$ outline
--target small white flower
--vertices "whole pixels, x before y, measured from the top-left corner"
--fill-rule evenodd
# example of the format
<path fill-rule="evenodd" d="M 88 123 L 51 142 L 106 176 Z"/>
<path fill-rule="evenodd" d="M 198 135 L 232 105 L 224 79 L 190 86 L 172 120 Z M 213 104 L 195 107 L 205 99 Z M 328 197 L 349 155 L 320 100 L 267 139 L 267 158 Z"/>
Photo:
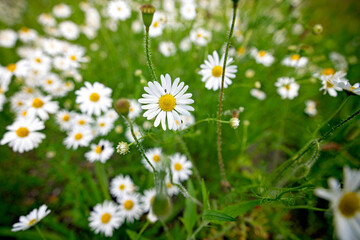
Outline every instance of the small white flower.
<path fill-rule="evenodd" d="M 282 64 L 286 66 L 294 67 L 296 68 L 305 67 L 308 62 L 308 58 L 306 57 L 302 57 L 298 54 L 294 54 L 292 55 L 287 57 L 283 59 Z"/>
<path fill-rule="evenodd" d="M 59 31 L 64 38 L 68 40 L 75 40 L 79 37 L 80 31 L 79 27 L 74 23 L 71 21 L 64 21 L 59 24 Z"/>
<path fill-rule="evenodd" d="M 10 48 L 14 47 L 14 46 L 16 42 L 18 37 L 15 31 L 11 29 L 0 30 L 0 45 L 1 47 Z"/>
<path fill-rule="evenodd" d="M 142 136 L 143 138 L 143 134 L 139 127 L 135 124 L 133 125 L 133 129 L 135 136 L 139 142 L 142 142 L 143 141 Z M 126 138 L 127 138 L 130 143 L 133 142 L 135 142 L 135 140 L 132 135 L 130 127 L 128 127 L 125 133 Z"/>
<path fill-rule="evenodd" d="M 53 9 L 53 13 L 56 17 L 61 18 L 68 18 L 71 14 L 72 11 L 71 10 L 70 6 L 67 5 L 63 3 L 61 3 L 59 4 L 54 6 Z"/>
<path fill-rule="evenodd" d="M 192 163 L 186 159 L 186 156 L 178 153 L 173 154 L 175 155 L 170 156 L 171 164 L 171 169 L 173 177 L 173 181 L 176 182 L 184 181 L 188 179 L 192 173 L 192 169 L 191 171 L 192 165 Z"/>
<path fill-rule="evenodd" d="M 105 116 L 100 116 L 102 117 L 97 118 L 95 127 L 94 127 L 97 134 L 97 135 L 104 136 L 108 134 L 113 128 L 114 124 L 113 121 Z"/>
<path fill-rule="evenodd" d="M 208 31 L 202 28 L 198 28 L 198 29 L 191 30 L 190 35 L 190 40 L 195 44 L 199 46 L 206 46 L 207 44 L 211 39 L 211 32 Z"/>
<path fill-rule="evenodd" d="M 339 86 L 339 82 L 341 86 L 343 81 L 345 86 L 345 82 L 348 82 L 348 80 L 344 78 L 346 75 L 346 73 L 340 71 L 333 74 L 321 75 L 320 77 L 322 81 L 322 85 L 324 85 L 318 90 L 324 90 L 324 94 L 328 93 L 330 96 L 335 97 L 337 96 L 337 91 L 342 91 L 342 87 Z M 329 72 L 330 73 L 331 73 L 330 69 Z"/>
<path fill-rule="evenodd" d="M 160 170 L 162 166 L 164 155 L 163 157 L 161 148 L 155 148 L 151 149 L 148 149 L 145 153 L 146 156 L 150 162 L 156 170 Z M 142 160 L 143 165 L 150 171 L 154 171 L 153 170 L 150 165 L 146 160 L 144 157 Z"/>
<path fill-rule="evenodd" d="M 116 20 L 121 20 L 123 21 L 127 19 L 131 16 L 131 9 L 125 1 L 116 0 L 114 1 L 110 1 L 107 8 L 108 15 L 113 19 Z"/>
<path fill-rule="evenodd" d="M 312 117 L 316 115 L 317 114 L 316 103 L 316 102 L 311 100 L 307 100 L 306 103 L 305 113 Z"/>
<path fill-rule="evenodd" d="M 68 149 L 70 148 L 77 149 L 79 146 L 86 147 L 88 146 L 93 137 L 91 132 L 89 128 L 75 128 L 68 134 L 69 135 L 65 138 L 64 143 Z"/>
<path fill-rule="evenodd" d="M 60 126 L 61 129 L 66 131 L 72 129 L 73 127 L 73 123 L 74 113 L 64 110 L 62 110 L 56 114 L 56 120 Z"/>
<path fill-rule="evenodd" d="M 252 48 L 254 49 L 251 49 L 251 56 L 255 59 L 257 63 L 260 63 L 267 67 L 271 66 L 275 59 L 269 52 L 262 50 L 258 51 L 256 48 Z"/>
<path fill-rule="evenodd" d="M 27 115 L 31 117 L 35 117 L 36 116 L 40 117 L 41 120 L 47 120 L 49 117 L 49 113 L 53 114 L 57 111 L 59 107 L 57 102 L 53 101 L 50 101 L 52 97 L 48 96 L 44 96 L 46 97 L 40 96 L 36 96 L 31 99 L 28 103 L 28 111 Z"/>
<path fill-rule="evenodd" d="M 42 219 L 48 215 L 51 211 L 49 209 L 48 210 L 46 205 L 42 205 L 39 209 L 35 209 L 31 211 L 28 215 L 20 217 L 19 222 L 14 224 L 12 230 L 10 231 L 16 231 L 25 230 L 33 226 L 37 223 Z"/>
<path fill-rule="evenodd" d="M 252 89 L 251 88 L 250 93 L 251 95 L 259 100 L 263 100 L 267 97 L 266 96 L 265 92 L 262 91 L 256 88 Z"/>
<path fill-rule="evenodd" d="M 131 223 L 140 218 L 144 211 L 142 205 L 140 201 L 140 195 L 136 193 L 131 193 L 133 194 L 127 194 L 123 196 L 120 200 L 120 211 L 121 213 L 127 221 Z"/>
<path fill-rule="evenodd" d="M 125 142 L 119 142 L 119 143 L 116 148 L 117 152 L 122 155 L 126 155 L 129 151 L 129 144 Z"/>
<path fill-rule="evenodd" d="M 237 129 L 240 123 L 240 120 L 238 118 L 234 117 L 230 119 L 230 125 L 233 129 Z"/>
<path fill-rule="evenodd" d="M 194 2 L 183 2 L 180 9 L 180 13 L 183 19 L 188 20 L 194 20 L 196 16 L 196 6 Z"/>
<path fill-rule="evenodd" d="M 131 179 L 129 175 L 123 176 L 124 175 L 119 175 L 117 176 L 111 180 L 110 185 L 110 191 L 111 195 L 117 198 L 118 202 L 119 202 L 122 197 L 127 194 L 131 194 L 135 192 L 137 188 L 136 186 Z"/>
<path fill-rule="evenodd" d="M 93 231 L 97 234 L 100 232 L 105 234 L 105 236 L 110 237 L 112 236 L 113 232 L 114 229 L 118 229 L 122 224 L 124 221 L 124 219 L 121 213 L 120 213 L 118 205 L 113 202 L 107 201 L 105 201 L 101 204 L 97 204 L 94 208 L 94 209 L 90 214 L 89 221 L 90 221 L 89 225 Z"/>
<path fill-rule="evenodd" d="M 166 74 L 165 76 L 161 75 L 161 85 L 156 81 L 148 83 L 148 87 L 143 88 L 148 93 L 142 95 L 143 98 L 139 99 L 139 103 L 145 104 L 141 107 L 147 111 L 142 115 L 150 120 L 156 117 L 154 124 L 155 127 L 159 126 L 160 122 L 164 131 L 167 129 L 166 124 L 166 117 L 167 119 L 167 125 L 170 130 L 172 129 L 175 130 L 178 128 L 176 121 L 180 122 L 181 120 L 179 114 L 186 115 L 190 115 L 189 111 L 194 111 L 194 108 L 188 105 L 194 102 L 190 97 L 193 95 L 189 93 L 184 94 L 189 87 L 182 82 L 179 84 L 181 78 L 176 78 L 172 85 L 170 75 Z"/>
<path fill-rule="evenodd" d="M 45 128 L 45 127 L 43 122 L 36 118 L 20 118 L 15 122 L 11 125 L 7 127 L 8 132 L 6 132 L 2 139 L 0 143 L 2 145 L 9 143 L 9 146 L 12 147 L 13 151 L 22 153 L 33 149 L 37 147 L 42 141 L 46 136 L 42 133 L 36 132 Z"/>
<path fill-rule="evenodd" d="M 163 31 L 165 25 L 165 21 L 166 17 L 164 13 L 157 11 L 154 13 L 153 20 L 149 29 L 149 36 L 152 37 L 156 37 L 161 35 Z"/>
<path fill-rule="evenodd" d="M 85 86 L 76 91 L 75 93 L 77 96 L 76 103 L 80 104 L 80 110 L 84 113 L 90 115 L 94 114 L 98 117 L 101 113 L 101 111 L 105 112 L 111 107 L 112 101 L 111 96 L 112 90 L 104 86 L 103 84 L 96 82 L 92 85 L 88 82 L 84 82 Z"/>
<path fill-rule="evenodd" d="M 300 87 L 299 84 L 296 83 L 294 78 L 284 77 L 280 77 L 282 78 L 278 78 L 277 82 L 275 84 L 276 87 L 278 87 L 277 91 L 283 100 L 287 98 L 291 100 L 298 96 L 298 92 Z"/>
<path fill-rule="evenodd" d="M 170 41 L 163 41 L 159 43 L 159 51 L 166 57 L 174 56 L 176 53 L 176 48 L 174 43 Z"/>
<path fill-rule="evenodd" d="M 91 144 L 91 151 L 86 153 L 85 154 L 86 159 L 91 162 L 98 161 L 102 162 L 100 163 L 105 163 L 112 155 L 114 151 L 114 149 L 112 143 L 106 140 L 101 139 L 98 144 Z"/>
<path fill-rule="evenodd" d="M 137 100 L 133 99 L 129 100 L 129 105 L 130 103 L 128 116 L 130 119 L 134 119 L 140 115 L 141 111 L 141 104 L 139 104 Z"/>
<path fill-rule="evenodd" d="M 151 206 L 154 200 L 156 193 L 155 187 L 144 191 L 144 196 L 141 197 L 141 201 L 145 212 L 146 212 L 151 210 Z"/>
<path fill-rule="evenodd" d="M 215 91 L 221 88 L 222 81 L 223 67 L 225 55 L 223 55 L 220 60 L 218 54 L 215 50 L 212 55 L 208 55 L 208 59 L 204 61 L 206 63 L 200 65 L 201 69 L 198 73 L 202 75 L 202 81 L 205 82 L 205 87 L 210 90 L 211 88 Z M 228 58 L 226 65 L 224 83 L 224 88 L 226 88 L 233 83 L 231 79 L 236 77 L 237 67 L 236 65 L 230 65 L 234 62 L 233 58 Z"/>

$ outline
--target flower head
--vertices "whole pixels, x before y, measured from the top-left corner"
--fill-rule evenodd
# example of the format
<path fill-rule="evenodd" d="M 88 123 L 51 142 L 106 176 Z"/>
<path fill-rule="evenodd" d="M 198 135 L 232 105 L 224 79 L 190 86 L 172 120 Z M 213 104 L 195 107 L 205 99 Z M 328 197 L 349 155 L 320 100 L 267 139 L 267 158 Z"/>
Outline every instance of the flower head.
<path fill-rule="evenodd" d="M 18 223 L 15 223 L 13 226 L 12 231 L 16 231 L 25 230 L 33 226 L 50 213 L 50 212 L 49 208 L 48 210 L 46 205 L 42 205 L 39 209 L 35 209 L 31 211 L 28 215 L 24 216 L 21 216 Z"/>

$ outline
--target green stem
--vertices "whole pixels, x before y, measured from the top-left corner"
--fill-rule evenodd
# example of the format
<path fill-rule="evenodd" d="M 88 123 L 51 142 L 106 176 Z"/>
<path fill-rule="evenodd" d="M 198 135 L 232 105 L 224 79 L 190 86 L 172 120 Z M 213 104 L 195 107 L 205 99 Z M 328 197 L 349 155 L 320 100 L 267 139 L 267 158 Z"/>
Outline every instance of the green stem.
<path fill-rule="evenodd" d="M 231 37 L 232 37 L 235 23 L 237 6 L 237 2 L 234 2 L 233 7 L 233 13 L 232 22 L 230 30 L 227 41 L 225 54 L 224 59 L 222 77 L 221 88 L 219 98 L 218 119 L 218 131 L 217 144 L 218 160 L 221 174 L 222 178 L 222 183 L 225 187 L 229 187 L 229 184 L 226 178 L 226 176 L 224 164 L 221 149 L 221 121 L 220 123 L 221 117 L 222 105 L 224 89 L 224 85 L 225 73 L 228 55 Z"/>
<path fill-rule="evenodd" d="M 146 229 L 150 223 L 150 221 L 147 221 L 143 227 L 141 229 L 136 238 L 136 240 L 138 240 L 141 236 L 142 234 Z"/>
<path fill-rule="evenodd" d="M 147 61 L 148 66 L 150 70 L 152 77 L 156 82 L 157 80 L 157 78 L 155 73 L 154 68 L 152 64 L 151 59 L 149 48 L 150 48 L 149 39 L 149 29 L 146 29 L 145 36 L 145 49 Z"/>
<path fill-rule="evenodd" d="M 35 227 L 38 233 L 43 240 L 47 240 L 46 239 L 39 227 L 36 225 L 35 226 Z"/>
<path fill-rule="evenodd" d="M 194 232 L 192 235 L 187 238 L 187 240 L 195 239 L 196 235 L 202 230 L 202 228 L 206 227 L 209 223 L 208 221 L 203 221 L 199 226 Z"/>
<path fill-rule="evenodd" d="M 97 178 L 100 185 L 100 187 L 103 193 L 105 199 L 110 200 L 111 200 L 111 197 L 108 190 L 108 180 L 107 175 L 104 168 L 103 164 L 100 162 L 95 162 L 95 170 L 96 178 Z"/>

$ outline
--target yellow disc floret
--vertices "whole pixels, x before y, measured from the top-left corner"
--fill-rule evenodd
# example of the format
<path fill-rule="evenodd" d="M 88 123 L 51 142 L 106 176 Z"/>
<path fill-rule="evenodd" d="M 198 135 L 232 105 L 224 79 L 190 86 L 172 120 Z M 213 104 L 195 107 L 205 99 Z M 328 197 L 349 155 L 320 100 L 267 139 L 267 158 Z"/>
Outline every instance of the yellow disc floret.
<path fill-rule="evenodd" d="M 223 68 L 222 67 L 217 65 L 218 66 L 213 67 L 212 70 L 212 75 L 215 77 L 219 77 L 221 76 L 223 72 Z"/>
<path fill-rule="evenodd" d="M 102 147 L 98 145 L 97 147 L 96 145 L 95 151 L 97 154 L 101 154 L 102 150 Z"/>
<path fill-rule="evenodd" d="M 31 219 L 33 220 L 29 221 L 28 226 L 30 226 L 34 224 L 36 220 L 37 219 Z"/>
<path fill-rule="evenodd" d="M 100 95 L 99 94 L 94 92 L 95 93 L 91 93 L 89 99 L 90 97 L 90 101 L 95 102 L 96 102 L 100 99 Z"/>
<path fill-rule="evenodd" d="M 7 70 L 11 72 L 14 72 L 15 71 L 17 66 L 15 65 L 17 64 L 12 64 L 14 63 L 7 65 Z"/>
<path fill-rule="evenodd" d="M 32 105 L 34 108 L 41 108 L 44 104 L 44 102 L 39 98 L 34 98 Z"/>
<path fill-rule="evenodd" d="M 261 51 L 258 52 L 258 54 L 260 57 L 264 57 L 266 55 L 266 51 L 261 50 Z"/>
<path fill-rule="evenodd" d="M 156 154 L 153 156 L 153 161 L 155 162 L 159 162 L 160 160 L 160 156 Z"/>
<path fill-rule="evenodd" d="M 291 56 L 291 60 L 296 60 L 297 62 L 300 58 L 300 55 L 299 54 L 295 54 Z"/>
<path fill-rule="evenodd" d="M 75 134 L 74 138 L 75 140 L 79 140 L 82 139 L 83 135 L 80 133 L 76 133 L 78 134 Z"/>
<path fill-rule="evenodd" d="M 101 218 L 101 222 L 105 224 L 108 223 L 111 219 L 111 215 L 108 213 L 104 213 Z"/>
<path fill-rule="evenodd" d="M 176 171 L 180 171 L 182 169 L 182 165 L 180 163 L 176 163 L 174 164 L 174 168 Z"/>
<path fill-rule="evenodd" d="M 123 184 L 122 183 L 119 187 L 120 190 L 124 190 L 125 189 L 125 185 Z"/>
<path fill-rule="evenodd" d="M 348 192 L 343 195 L 339 202 L 338 208 L 343 216 L 350 218 L 356 215 L 360 209 L 360 198 L 358 194 L 353 192 Z"/>
<path fill-rule="evenodd" d="M 21 127 L 17 129 L 16 132 L 17 136 L 23 138 L 28 136 L 29 134 L 29 130 L 25 127 Z"/>
<path fill-rule="evenodd" d="M 159 100 L 159 107 L 164 111 L 171 111 L 175 108 L 176 104 L 176 100 L 173 96 L 169 94 L 164 94 L 166 95 L 161 96 Z"/>
<path fill-rule="evenodd" d="M 124 208 L 127 210 L 131 210 L 133 208 L 134 204 L 132 200 L 128 200 L 124 202 Z"/>
<path fill-rule="evenodd" d="M 332 68 L 327 68 L 323 70 L 322 73 L 324 75 L 334 75 L 335 74 L 335 70 Z"/>

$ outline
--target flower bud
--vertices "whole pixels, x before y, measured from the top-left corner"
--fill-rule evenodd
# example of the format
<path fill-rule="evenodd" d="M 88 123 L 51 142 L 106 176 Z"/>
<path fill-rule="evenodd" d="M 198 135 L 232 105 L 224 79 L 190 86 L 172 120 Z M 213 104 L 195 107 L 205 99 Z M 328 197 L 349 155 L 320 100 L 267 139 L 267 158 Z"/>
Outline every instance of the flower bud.
<path fill-rule="evenodd" d="M 165 220 L 170 214 L 172 209 L 172 205 L 170 199 L 166 194 L 160 194 L 157 194 L 154 199 L 152 205 L 152 210 L 155 215 L 161 220 Z"/>
<path fill-rule="evenodd" d="M 240 121 L 238 118 L 234 117 L 230 119 L 230 125 L 233 129 L 237 129 L 239 125 Z"/>
<path fill-rule="evenodd" d="M 126 115 L 125 116 L 129 113 L 130 104 L 129 102 L 126 98 L 123 98 L 119 99 L 115 102 L 114 107 L 117 112 L 122 115 Z"/>
<path fill-rule="evenodd" d="M 151 5 L 150 4 L 146 4 L 142 6 L 141 5 L 140 11 L 141 9 L 143 22 L 146 28 L 146 31 L 149 31 L 149 28 L 152 22 L 154 13 L 155 12 L 155 8 Z"/>
<path fill-rule="evenodd" d="M 126 155 L 129 151 L 129 144 L 125 142 L 119 142 L 119 143 L 116 148 L 117 152 L 122 155 Z"/>
<path fill-rule="evenodd" d="M 317 34 L 321 34 L 323 32 L 323 28 L 321 24 L 316 24 L 313 28 L 314 33 Z"/>

